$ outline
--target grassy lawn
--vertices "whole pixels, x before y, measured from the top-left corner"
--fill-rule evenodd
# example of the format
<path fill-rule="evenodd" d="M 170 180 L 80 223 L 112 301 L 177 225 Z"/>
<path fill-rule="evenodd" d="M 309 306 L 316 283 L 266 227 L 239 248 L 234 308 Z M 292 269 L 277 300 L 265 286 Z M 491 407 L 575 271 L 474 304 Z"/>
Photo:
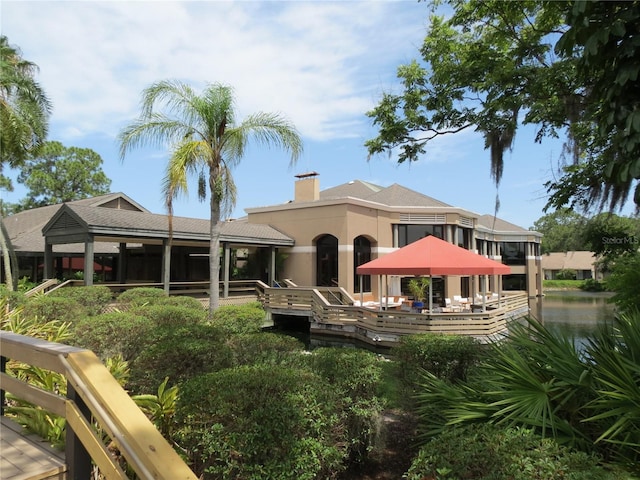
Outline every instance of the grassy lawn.
<path fill-rule="evenodd" d="M 543 280 L 543 289 L 572 289 L 579 290 L 585 281 L 581 280 Z"/>

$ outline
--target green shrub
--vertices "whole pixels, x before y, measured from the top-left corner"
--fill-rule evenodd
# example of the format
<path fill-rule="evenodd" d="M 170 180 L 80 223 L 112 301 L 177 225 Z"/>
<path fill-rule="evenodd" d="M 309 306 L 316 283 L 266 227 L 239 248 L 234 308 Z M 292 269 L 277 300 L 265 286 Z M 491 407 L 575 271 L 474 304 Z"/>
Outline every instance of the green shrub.
<path fill-rule="evenodd" d="M 130 361 L 136 358 L 155 327 L 154 323 L 145 317 L 126 312 L 112 312 L 98 315 L 78 321 L 75 327 L 75 343 L 79 346 L 90 349 L 102 359 L 121 355 L 125 361 Z"/>
<path fill-rule="evenodd" d="M 313 371 L 322 377 L 337 390 L 342 400 L 345 417 L 343 421 L 349 440 L 349 455 L 353 461 L 357 462 L 362 460 L 374 447 L 380 441 L 381 429 L 381 414 L 383 407 L 383 402 L 376 396 L 381 384 L 382 372 L 382 361 L 374 354 L 365 350 L 341 348 L 320 348 L 314 350 L 306 359 Z"/>
<path fill-rule="evenodd" d="M 611 300 L 622 310 L 640 310 L 640 253 L 623 255 L 618 258 L 612 268 L 611 274 L 607 279 L 607 285 L 609 290 L 616 292 Z"/>
<path fill-rule="evenodd" d="M 116 300 L 120 303 L 132 306 L 142 305 L 152 303 L 156 300 L 168 297 L 168 295 L 162 288 L 138 287 L 136 288 L 128 289 L 118 295 Z"/>
<path fill-rule="evenodd" d="M 592 292 L 601 292 L 606 290 L 606 287 L 604 283 L 591 278 L 584 280 L 580 287 L 581 290 Z"/>
<path fill-rule="evenodd" d="M 459 335 L 425 334 L 402 336 L 400 343 L 391 349 L 391 353 L 397 364 L 398 379 L 400 383 L 399 387 L 406 402 L 405 408 L 413 408 L 413 396 L 420 381 L 424 369 L 439 378 L 451 382 L 465 381 L 470 371 L 479 361 L 482 351 L 482 347 L 477 341 L 470 337 Z"/>
<path fill-rule="evenodd" d="M 310 364 L 314 372 L 325 378 L 344 395 L 356 399 L 369 399 L 375 397 L 380 385 L 382 373 L 382 361 L 373 353 L 365 350 L 344 348 L 319 348 L 313 350 L 311 355 L 307 355 L 307 360 Z"/>
<path fill-rule="evenodd" d="M 47 295 L 38 295 L 27 299 L 22 314 L 26 319 L 36 319 L 43 322 L 54 321 L 68 322 L 73 324 L 82 319 L 88 316 L 87 309 L 73 299 L 69 298 L 56 297 Z"/>
<path fill-rule="evenodd" d="M 252 303 L 244 305 L 229 305 L 219 307 L 213 314 L 211 322 L 215 326 L 223 329 L 231 334 L 250 333 L 260 332 L 264 323 L 266 313 L 257 301 Z"/>
<path fill-rule="evenodd" d="M 559 271 L 556 275 L 556 279 L 561 280 L 576 280 L 576 271 L 572 269 L 566 269 Z"/>
<path fill-rule="evenodd" d="M 104 309 L 112 300 L 112 294 L 110 289 L 105 286 L 82 286 L 78 287 L 71 287 L 61 288 L 51 291 L 49 296 L 54 297 L 72 299 L 84 306 L 88 314 L 92 316 L 100 314 Z"/>
<path fill-rule="evenodd" d="M 226 338 L 225 344 L 230 350 L 232 357 L 232 363 L 234 366 L 258 364 L 278 365 L 299 363 L 304 348 L 304 344 L 295 338 L 268 332 L 252 333 L 228 336 L 224 330 L 223 331 Z"/>
<path fill-rule="evenodd" d="M 205 479 L 280 480 L 306 480 L 335 478 L 336 473 L 344 468 L 345 442 L 339 411 L 339 399 L 332 388 L 320 377 L 302 369 L 276 368 L 255 365 L 238 367 L 196 377 L 182 385 L 177 416 L 178 426 L 177 441 L 188 453 L 195 473 Z"/>
<path fill-rule="evenodd" d="M 197 298 L 186 296 L 172 296 L 160 296 L 152 300 L 155 305 L 167 305 L 180 307 L 189 308 L 197 310 L 205 310 L 204 306 Z"/>
<path fill-rule="evenodd" d="M 209 325 L 198 324 L 194 325 L 168 325 L 161 327 L 156 327 L 145 344 L 139 355 L 131 364 L 130 388 L 137 393 L 146 393 L 156 390 L 167 376 L 171 384 L 178 384 L 194 376 L 230 367 L 232 363 L 232 356 L 230 348 L 225 344 L 226 336 L 222 331 Z"/>
<path fill-rule="evenodd" d="M 191 325 L 205 322 L 207 318 L 207 312 L 202 308 L 198 309 L 167 304 L 153 304 L 133 307 L 128 311 L 137 315 L 143 316 L 151 320 L 158 326 L 169 325 Z"/>
<path fill-rule="evenodd" d="M 502 429 L 490 424 L 477 424 L 464 427 L 452 427 L 422 447 L 413 462 L 406 476 L 407 480 L 421 480 L 425 479 L 442 480 L 525 480 L 539 479 L 543 480 L 618 480 L 635 478 L 624 473 L 606 470 L 599 465 L 599 459 L 582 452 L 577 452 L 561 446 L 549 439 L 543 439 L 524 429 Z"/>

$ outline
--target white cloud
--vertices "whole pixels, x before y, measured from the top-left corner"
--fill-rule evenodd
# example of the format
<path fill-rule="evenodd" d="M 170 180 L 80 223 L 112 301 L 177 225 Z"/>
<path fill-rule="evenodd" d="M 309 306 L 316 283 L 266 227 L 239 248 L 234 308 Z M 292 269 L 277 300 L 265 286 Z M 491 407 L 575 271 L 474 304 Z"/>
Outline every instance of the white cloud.
<path fill-rule="evenodd" d="M 195 2 L 24 2 L 4 1 L 3 6 L 3 29 L 10 42 L 22 47 L 24 57 L 40 66 L 39 80 L 55 105 L 52 121 L 65 126 L 60 132 L 73 130 L 73 136 L 100 132 L 111 136 L 137 115 L 140 92 L 153 81 L 175 77 L 200 88 L 206 83 L 218 81 L 234 86 L 241 115 L 260 110 L 281 112 L 289 117 L 307 138 L 324 140 L 349 137 L 362 133 L 368 122 L 363 113 L 374 105 L 373 93 L 393 75 L 399 55 L 405 55 L 424 33 L 414 26 L 403 29 L 402 24 L 415 16 L 417 8 L 414 2 L 258 2 L 229 2 L 217 1 Z"/>

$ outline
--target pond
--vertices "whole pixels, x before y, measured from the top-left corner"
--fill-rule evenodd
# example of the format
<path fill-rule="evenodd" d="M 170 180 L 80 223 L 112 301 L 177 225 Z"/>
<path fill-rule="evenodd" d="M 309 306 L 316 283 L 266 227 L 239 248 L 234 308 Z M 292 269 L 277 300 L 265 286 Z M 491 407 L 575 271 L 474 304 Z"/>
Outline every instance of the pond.
<path fill-rule="evenodd" d="M 532 311 L 537 318 L 542 320 L 543 324 L 549 328 L 572 334 L 579 340 L 585 338 L 595 331 L 598 324 L 613 320 L 615 311 L 615 306 L 607 301 L 613 296 L 608 292 L 558 291 L 548 291 L 542 300 L 532 307 Z"/>

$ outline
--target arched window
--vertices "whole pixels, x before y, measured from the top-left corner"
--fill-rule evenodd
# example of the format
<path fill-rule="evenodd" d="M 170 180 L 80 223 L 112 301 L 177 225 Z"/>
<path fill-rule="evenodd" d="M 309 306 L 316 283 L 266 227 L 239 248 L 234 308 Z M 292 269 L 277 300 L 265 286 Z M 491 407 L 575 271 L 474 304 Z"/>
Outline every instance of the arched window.
<path fill-rule="evenodd" d="M 358 275 L 356 272 L 356 268 L 361 265 L 370 261 L 371 259 L 371 242 L 366 238 L 362 236 L 358 236 L 354 240 L 354 293 L 362 291 L 371 292 L 371 275 Z M 361 287 L 361 283 L 362 281 L 362 289 Z"/>
<path fill-rule="evenodd" d="M 328 234 L 320 237 L 316 242 L 316 285 L 321 286 L 338 286 L 338 238 Z"/>

